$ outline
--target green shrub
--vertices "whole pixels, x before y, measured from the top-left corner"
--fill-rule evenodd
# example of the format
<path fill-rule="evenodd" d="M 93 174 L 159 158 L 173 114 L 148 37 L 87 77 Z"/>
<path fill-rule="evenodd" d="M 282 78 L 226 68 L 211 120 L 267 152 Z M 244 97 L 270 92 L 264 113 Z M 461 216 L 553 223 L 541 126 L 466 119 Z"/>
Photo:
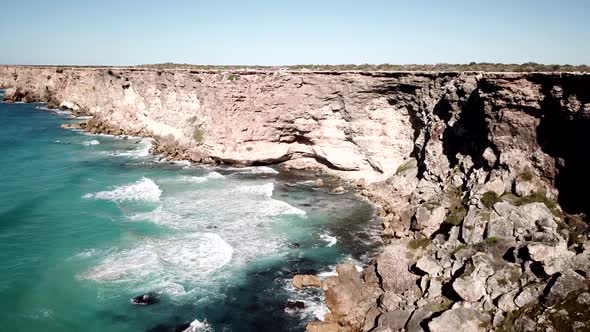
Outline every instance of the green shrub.
<path fill-rule="evenodd" d="M 544 203 L 551 211 L 555 215 L 561 217 L 562 214 L 560 209 L 558 203 L 554 201 L 547 197 L 543 192 L 537 192 L 530 195 L 524 197 L 518 198 L 514 201 L 515 206 L 519 206 L 531 203 L 538 202 Z"/>
<path fill-rule="evenodd" d="M 199 143 L 199 144 L 204 142 L 205 135 L 205 131 L 202 125 L 197 125 L 199 126 L 196 126 L 193 132 L 192 137 L 195 142 Z"/>
<path fill-rule="evenodd" d="M 462 188 L 458 187 L 448 192 L 449 201 L 450 201 L 449 213 L 445 219 L 445 223 L 451 224 L 456 226 L 461 224 L 467 213 L 466 205 L 467 205 L 468 200 L 467 196 L 463 197 Z"/>
<path fill-rule="evenodd" d="M 520 174 L 520 178 L 525 181 L 530 182 L 533 178 L 533 174 L 530 168 L 526 167 L 523 172 Z"/>
<path fill-rule="evenodd" d="M 425 237 L 421 237 L 419 238 L 413 239 L 408 243 L 408 247 L 413 250 L 416 250 L 420 248 L 424 248 L 423 249 L 429 246 L 431 242 L 431 241 L 429 238 Z"/>
<path fill-rule="evenodd" d="M 229 75 L 228 75 L 227 79 L 230 81 L 235 81 L 239 79 L 240 79 L 240 75 L 236 74 L 231 74 Z"/>
<path fill-rule="evenodd" d="M 501 201 L 500 197 L 494 192 L 490 191 L 488 191 L 482 195 L 481 201 L 484 206 L 489 209 L 490 208 L 496 203 Z"/>
<path fill-rule="evenodd" d="M 417 168 L 416 161 L 415 159 L 410 159 L 410 160 L 400 165 L 397 169 L 395 175 L 399 175 L 405 172 L 406 171 L 416 168 Z"/>
<path fill-rule="evenodd" d="M 430 211 L 432 211 L 436 208 L 441 206 L 440 202 L 433 201 L 429 201 L 427 202 L 426 202 L 422 205 Z"/>

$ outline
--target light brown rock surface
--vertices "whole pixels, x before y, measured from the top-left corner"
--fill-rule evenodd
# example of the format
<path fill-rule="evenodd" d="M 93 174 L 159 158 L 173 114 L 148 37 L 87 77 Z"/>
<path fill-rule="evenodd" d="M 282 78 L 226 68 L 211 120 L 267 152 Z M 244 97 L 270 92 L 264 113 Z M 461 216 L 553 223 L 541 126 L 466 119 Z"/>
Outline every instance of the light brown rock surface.
<path fill-rule="evenodd" d="M 301 289 L 305 287 L 320 287 L 321 285 L 321 281 L 319 277 L 312 275 L 295 275 L 293 278 L 293 286 L 299 289 Z"/>

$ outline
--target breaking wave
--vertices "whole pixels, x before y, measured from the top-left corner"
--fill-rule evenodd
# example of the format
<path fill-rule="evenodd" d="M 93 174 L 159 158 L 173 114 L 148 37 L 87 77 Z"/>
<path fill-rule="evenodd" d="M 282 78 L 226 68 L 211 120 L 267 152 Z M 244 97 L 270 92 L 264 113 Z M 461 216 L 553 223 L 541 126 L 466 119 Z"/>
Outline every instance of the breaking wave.
<path fill-rule="evenodd" d="M 156 183 L 150 179 L 145 177 L 140 180 L 132 184 L 116 187 L 112 190 L 108 191 L 103 191 L 92 194 L 87 194 L 82 197 L 86 198 L 91 198 L 116 201 L 114 202 L 132 201 L 159 202 L 162 191 Z"/>
<path fill-rule="evenodd" d="M 110 253 L 96 266 L 79 276 L 82 279 L 88 279 L 100 282 L 124 283 L 138 289 L 145 289 L 145 287 L 174 295 L 187 293 L 183 285 L 204 280 L 211 273 L 227 264 L 232 259 L 233 248 L 217 234 L 211 233 L 194 233 L 160 239 L 144 239 L 133 248 Z"/>
<path fill-rule="evenodd" d="M 331 247 L 337 243 L 337 238 L 326 233 L 322 234 L 320 234 L 320 239 L 324 240 L 323 241 L 327 242 L 327 247 Z"/>
<path fill-rule="evenodd" d="M 150 155 L 150 153 L 152 146 L 152 139 L 148 138 L 144 138 L 138 143 L 138 147 L 136 149 L 128 151 L 118 151 L 114 154 L 116 155 L 121 156 L 136 157 L 134 158 L 141 157 L 145 157 Z"/>
<path fill-rule="evenodd" d="M 253 166 L 249 167 L 230 167 L 222 168 L 225 170 L 232 171 L 239 174 L 260 175 L 274 175 L 279 173 L 278 171 L 270 167 L 266 166 Z"/>
<path fill-rule="evenodd" d="M 97 140 L 89 140 L 91 141 L 86 141 L 82 143 L 83 145 L 90 146 L 94 145 L 98 145 L 101 143 Z"/>

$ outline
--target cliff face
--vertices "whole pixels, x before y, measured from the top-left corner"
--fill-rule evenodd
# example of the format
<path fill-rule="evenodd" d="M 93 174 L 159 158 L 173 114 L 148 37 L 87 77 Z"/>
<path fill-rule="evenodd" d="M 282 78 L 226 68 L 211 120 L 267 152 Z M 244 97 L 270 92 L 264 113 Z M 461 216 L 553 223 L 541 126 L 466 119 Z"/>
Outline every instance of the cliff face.
<path fill-rule="evenodd" d="M 563 74 L 388 73 L 215 72 L 167 71 L 130 69 L 83 69 L 0 67 L 0 86 L 8 88 L 6 99 L 45 101 L 81 108 L 101 120 L 129 132 L 144 132 L 175 143 L 194 161 L 210 159 L 230 163 L 267 164 L 306 158 L 357 179 L 384 180 L 391 176 L 414 153 L 428 174 L 443 179 L 459 161 L 457 154 L 471 157 L 479 167 L 484 149 L 491 147 L 501 163 L 516 167 L 534 154 L 538 157 L 535 166 L 548 170 L 558 154 L 559 147 L 543 145 L 573 117 L 585 117 L 590 107 L 585 87 L 590 81 L 589 75 Z M 542 173 L 550 181 L 555 181 L 555 174 Z M 554 117 L 565 123 L 556 124 Z"/>
<path fill-rule="evenodd" d="M 585 276 L 590 273 L 590 251 L 584 214 L 590 213 L 585 191 L 590 185 L 590 88 L 590 75 L 571 73 L 464 73 L 242 72 L 203 72 L 126 69 L 79 69 L 0 67 L 0 86 L 6 88 L 6 101 L 43 101 L 85 111 L 97 118 L 99 131 L 106 125 L 126 133 L 137 133 L 157 137 L 161 143 L 174 146 L 180 157 L 207 162 L 259 164 L 286 162 L 292 165 L 313 165 L 323 167 L 344 177 L 369 180 L 359 182 L 362 192 L 380 205 L 386 243 L 383 254 L 359 277 L 353 267 L 340 267 L 340 276 L 324 281 L 327 302 L 333 314 L 330 321 L 314 327 L 359 330 L 381 329 L 416 331 L 427 325 L 432 332 L 454 329 L 454 322 L 467 321 L 478 329 L 487 324 L 497 326 L 511 312 L 551 295 L 549 303 L 557 303 L 569 294 L 555 289 L 563 275 L 580 288 L 586 287 Z"/>

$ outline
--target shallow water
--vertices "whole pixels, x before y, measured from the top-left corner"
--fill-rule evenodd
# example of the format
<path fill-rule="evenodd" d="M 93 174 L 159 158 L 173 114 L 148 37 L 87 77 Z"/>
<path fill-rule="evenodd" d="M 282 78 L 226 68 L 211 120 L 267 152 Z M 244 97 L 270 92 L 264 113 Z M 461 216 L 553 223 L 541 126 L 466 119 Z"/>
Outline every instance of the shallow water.
<path fill-rule="evenodd" d="M 350 194 L 332 196 L 327 190 L 314 188 L 306 179 L 283 175 L 268 167 L 206 169 L 181 163 L 161 163 L 149 155 L 150 140 L 135 138 L 123 139 L 60 129 L 59 124 L 73 120 L 66 114 L 39 110 L 41 104 L 0 104 L 0 276 L 0 331 L 174 331 L 175 325 L 198 320 L 195 330 L 232 331 L 274 331 L 303 330 L 306 321 L 322 316 L 321 293 L 316 290 L 296 291 L 290 285 L 290 278 L 297 273 L 329 273 L 336 263 L 351 260 L 359 264 L 368 260 L 378 244 L 377 227 L 371 221 L 373 207 Z M 149 291 L 158 292 L 161 302 L 151 306 L 133 306 L 129 298 Z M 289 298 L 303 300 L 307 308 L 301 311 L 286 311 L 283 306 Z"/>

